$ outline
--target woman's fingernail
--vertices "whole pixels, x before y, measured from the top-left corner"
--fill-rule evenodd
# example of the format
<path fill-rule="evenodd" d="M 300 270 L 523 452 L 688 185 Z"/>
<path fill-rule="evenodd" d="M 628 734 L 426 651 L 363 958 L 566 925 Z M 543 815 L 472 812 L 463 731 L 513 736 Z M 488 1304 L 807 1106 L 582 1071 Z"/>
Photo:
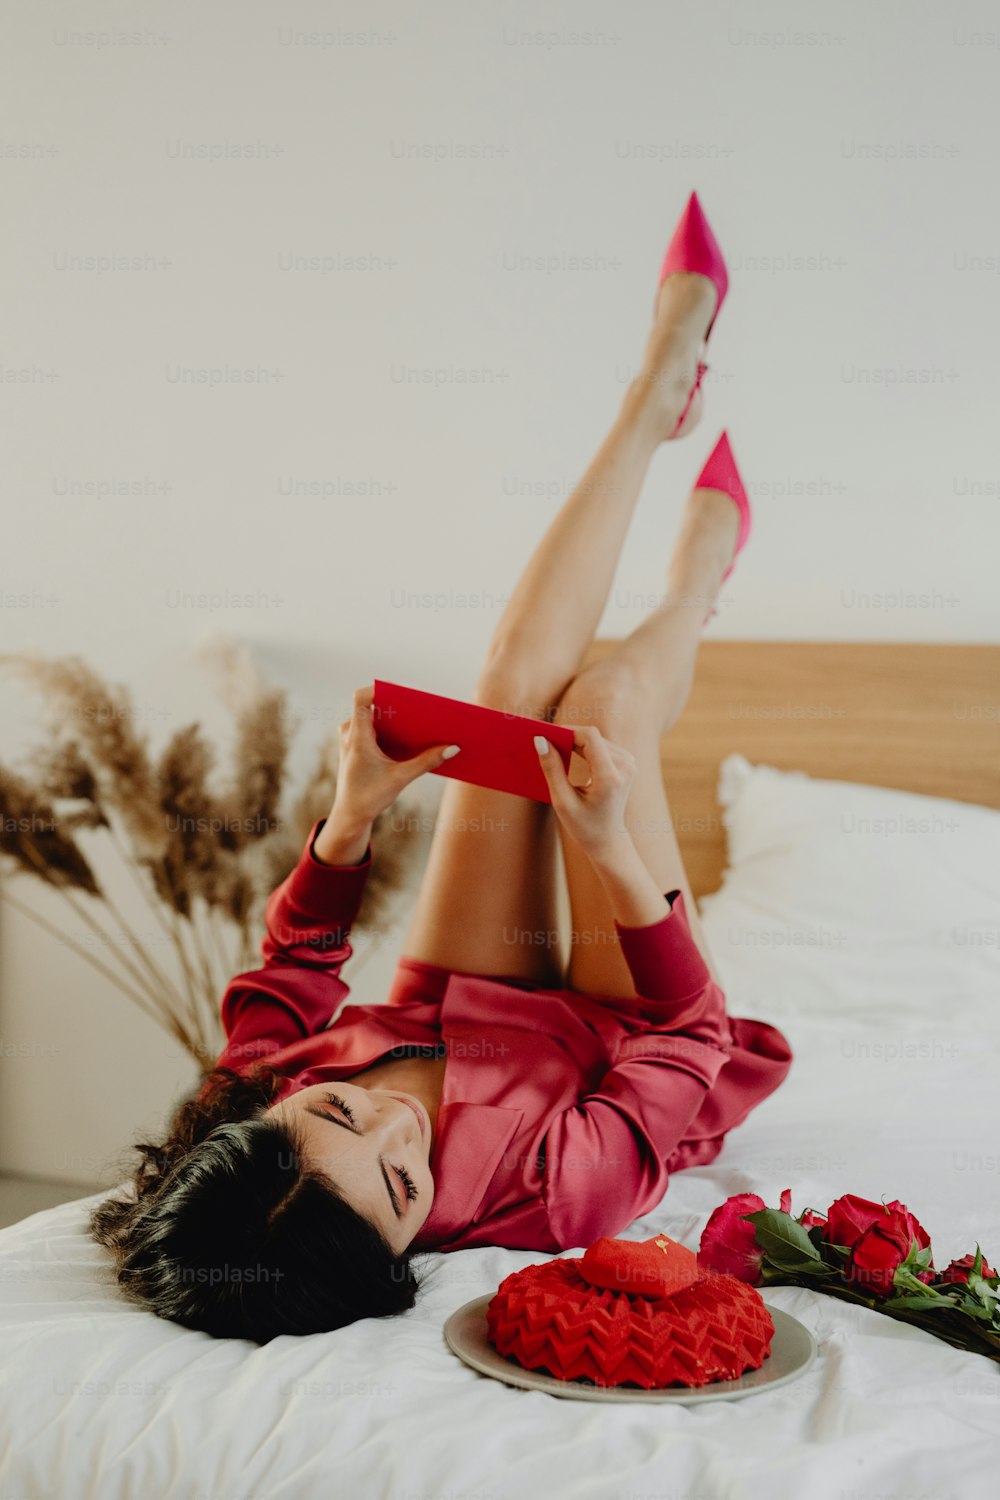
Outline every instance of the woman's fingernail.
<path fill-rule="evenodd" d="M 446 760 L 452 758 L 459 753 L 460 746 L 456 745 L 451 745 L 442 752 L 442 759 Z"/>
<path fill-rule="evenodd" d="M 540 755 L 544 755 L 548 753 L 550 747 L 549 743 L 545 737 L 537 734 L 534 738 L 535 748 Z"/>

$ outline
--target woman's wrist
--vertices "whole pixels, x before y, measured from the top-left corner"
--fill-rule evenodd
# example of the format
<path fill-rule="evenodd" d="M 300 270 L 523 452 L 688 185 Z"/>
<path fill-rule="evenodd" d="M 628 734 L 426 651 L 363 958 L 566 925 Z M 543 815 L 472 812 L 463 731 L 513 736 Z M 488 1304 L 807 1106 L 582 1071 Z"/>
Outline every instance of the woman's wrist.
<path fill-rule="evenodd" d="M 587 849 L 587 853 L 596 872 L 602 877 L 607 874 L 613 877 L 634 868 L 634 863 L 638 856 L 633 840 L 627 828 L 623 826 Z"/>
<path fill-rule="evenodd" d="M 335 804 L 313 842 L 312 853 L 320 863 L 331 865 L 356 865 L 363 861 L 370 841 L 373 826 L 372 821 L 338 808 Z"/>
<path fill-rule="evenodd" d="M 669 914 L 670 905 L 639 854 L 627 831 L 625 836 L 591 855 L 592 863 L 608 896 L 615 921 L 623 927 L 644 927 L 659 921 Z"/>

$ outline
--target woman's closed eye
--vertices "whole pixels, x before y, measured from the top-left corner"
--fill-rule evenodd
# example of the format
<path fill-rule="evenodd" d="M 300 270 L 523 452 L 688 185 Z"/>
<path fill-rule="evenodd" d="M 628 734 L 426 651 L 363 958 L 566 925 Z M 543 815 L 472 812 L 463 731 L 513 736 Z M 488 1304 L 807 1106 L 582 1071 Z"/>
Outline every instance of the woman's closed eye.
<path fill-rule="evenodd" d="M 332 1104 L 341 1110 L 351 1124 L 352 1128 L 356 1129 L 354 1114 L 350 1107 L 345 1101 L 335 1094 L 330 1093 L 325 1096 L 327 1102 Z"/>
<path fill-rule="evenodd" d="M 325 1095 L 327 1102 L 333 1105 L 343 1113 L 349 1123 L 350 1128 L 356 1133 L 361 1133 L 356 1123 L 354 1114 L 349 1105 L 339 1096 L 333 1093 L 329 1093 Z M 414 1201 L 419 1194 L 411 1176 L 405 1168 L 389 1163 L 393 1171 L 397 1173 L 405 1188 L 406 1196 L 409 1201 Z"/>

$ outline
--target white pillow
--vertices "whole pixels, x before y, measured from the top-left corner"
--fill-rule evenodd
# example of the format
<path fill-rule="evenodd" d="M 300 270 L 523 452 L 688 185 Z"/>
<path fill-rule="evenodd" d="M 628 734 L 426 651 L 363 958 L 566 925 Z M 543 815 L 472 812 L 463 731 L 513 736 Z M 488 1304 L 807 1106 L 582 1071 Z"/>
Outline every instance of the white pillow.
<path fill-rule="evenodd" d="M 762 1019 L 794 1013 L 807 1004 L 869 1012 L 912 1006 L 916 995 L 937 1006 L 942 1028 L 956 1010 L 972 1010 L 1000 997 L 1000 811 L 863 784 L 814 779 L 801 772 L 784 772 L 733 754 L 721 766 L 719 796 L 728 833 L 728 866 L 721 889 L 701 901 L 704 930 L 737 1013 L 755 1003 Z"/>

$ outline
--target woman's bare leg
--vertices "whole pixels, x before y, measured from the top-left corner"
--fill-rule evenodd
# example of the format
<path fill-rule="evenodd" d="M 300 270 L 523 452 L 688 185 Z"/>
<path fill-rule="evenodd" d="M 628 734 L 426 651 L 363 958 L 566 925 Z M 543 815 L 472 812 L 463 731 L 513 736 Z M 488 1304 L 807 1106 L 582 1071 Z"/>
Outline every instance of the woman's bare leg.
<path fill-rule="evenodd" d="M 547 529 L 499 620 L 474 694 L 477 702 L 510 712 L 548 719 L 582 662 L 605 607 L 625 535 L 653 452 L 672 430 L 688 396 L 701 342 L 715 307 L 716 293 L 705 277 L 680 273 L 665 281 L 639 376 L 630 386 L 612 428 L 580 482 Z M 561 973 L 561 953 L 557 938 L 556 831 L 549 806 L 449 779 L 443 794 L 421 893 L 404 944 L 404 956 L 453 969 L 554 982 Z M 699 392 L 682 432 L 696 422 L 700 404 Z"/>
<path fill-rule="evenodd" d="M 596 724 L 604 735 L 631 750 L 638 764 L 626 811 L 626 821 L 640 855 L 662 890 L 682 889 L 692 932 L 714 978 L 718 979 L 686 875 L 662 779 L 660 763 L 660 738 L 678 720 L 689 694 L 705 616 L 717 594 L 723 572 L 733 555 L 739 519 L 731 499 L 719 491 L 693 491 L 670 567 L 664 601 L 615 651 L 583 670 L 564 693 L 554 717 L 557 723 Z M 576 991 L 631 996 L 635 988 L 621 951 L 607 895 L 586 854 L 567 836 L 562 842 L 572 914 L 573 938 L 565 983 Z"/>
<path fill-rule="evenodd" d="M 628 527 L 653 453 L 673 429 L 690 391 L 699 345 L 717 302 L 714 286 L 703 276 L 681 273 L 667 277 L 658 302 L 658 314 L 648 339 L 641 372 L 631 384 L 609 434 L 574 491 L 554 518 L 524 569 L 495 631 L 487 662 L 529 679 L 533 699 L 552 707 L 581 664 L 604 611 Z M 700 389 L 681 433 L 685 436 L 700 412 Z"/>

